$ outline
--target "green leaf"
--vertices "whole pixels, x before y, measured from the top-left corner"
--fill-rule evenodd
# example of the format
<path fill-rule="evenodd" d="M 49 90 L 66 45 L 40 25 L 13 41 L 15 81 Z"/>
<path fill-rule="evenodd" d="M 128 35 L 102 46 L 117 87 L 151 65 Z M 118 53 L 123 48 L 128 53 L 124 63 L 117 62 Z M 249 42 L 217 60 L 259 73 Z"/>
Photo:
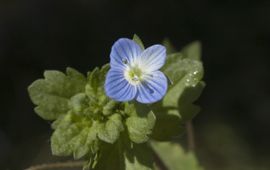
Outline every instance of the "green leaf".
<path fill-rule="evenodd" d="M 105 116 L 113 114 L 115 111 L 116 106 L 119 104 L 119 103 L 113 100 L 111 100 L 107 103 L 105 104 L 107 105 L 104 105 L 102 114 L 105 115 Z"/>
<path fill-rule="evenodd" d="M 90 98 L 95 96 L 104 95 L 104 88 L 105 76 L 107 73 L 109 69 L 109 65 L 107 64 L 100 68 L 102 69 L 96 68 L 91 72 L 89 72 L 87 78 L 88 80 L 86 88 L 86 92 L 87 94 Z"/>
<path fill-rule="evenodd" d="M 191 104 L 200 96 L 200 95 L 205 85 L 201 80 L 203 76 L 203 68 L 201 62 L 195 60 L 185 59 L 180 59 L 175 61 L 175 63 L 170 65 L 170 67 L 165 68 L 164 73 L 171 79 L 173 83 L 169 89 L 162 102 L 162 107 L 169 107 L 177 109 L 179 111 L 179 115 L 182 120 L 189 120 L 186 118 L 192 118 L 199 112 L 199 108 Z M 185 111 L 189 110 L 189 112 Z"/>
<path fill-rule="evenodd" d="M 114 109 L 117 107 L 118 103 L 112 102 L 112 100 L 106 96 L 104 89 L 105 78 L 107 73 L 109 69 L 109 64 L 105 64 L 101 69 L 97 68 L 95 68 L 92 72 L 88 72 L 87 78 L 87 82 L 85 90 L 85 94 L 88 96 L 89 100 L 89 106 L 87 110 L 85 110 L 85 115 L 89 117 L 90 119 L 94 117 L 95 118 L 99 117 L 102 115 L 106 116 L 111 114 L 114 113 Z"/>
<path fill-rule="evenodd" d="M 176 53 L 176 50 L 169 39 L 167 38 L 165 38 L 162 43 L 165 47 L 166 49 L 167 54 L 169 54 Z"/>
<path fill-rule="evenodd" d="M 144 45 L 142 41 L 139 37 L 139 35 L 138 37 L 135 33 L 133 37 L 133 41 L 135 41 L 141 48 L 143 51 L 145 49 Z"/>
<path fill-rule="evenodd" d="M 57 120 L 53 125 L 54 128 L 56 128 L 51 138 L 51 143 L 52 153 L 53 155 L 62 156 L 68 156 L 73 154 L 74 158 L 78 159 L 84 156 L 89 152 L 96 152 L 98 143 L 97 138 L 97 130 L 96 132 L 97 127 L 96 123 L 91 122 L 88 120 L 81 117 L 70 112 L 70 113 Z"/>
<path fill-rule="evenodd" d="M 157 122 L 153 132 L 152 137 L 156 140 L 166 141 L 179 136 L 184 132 L 183 124 L 187 121 L 191 119 L 199 112 L 200 108 L 192 103 L 200 96 L 205 84 L 201 81 L 203 77 L 203 68 L 202 63 L 198 60 L 193 59 L 187 55 L 188 51 L 192 55 L 192 49 L 196 49 L 197 43 L 193 43 L 185 48 L 184 52 L 169 54 L 167 57 L 166 63 L 162 69 L 162 70 L 167 76 L 171 83 L 166 94 L 161 102 L 151 105 L 151 108 L 155 114 L 157 119 Z"/>
<path fill-rule="evenodd" d="M 166 62 L 164 66 L 163 65 L 162 70 L 169 69 L 170 66 L 176 62 L 174 61 L 178 61 L 184 59 L 184 55 L 180 52 L 175 52 L 177 53 L 174 53 L 167 55 Z"/>
<path fill-rule="evenodd" d="M 125 154 L 125 163 L 126 167 L 125 170 L 152 170 L 153 168 L 153 161 L 154 163 L 153 157 L 153 153 L 151 149 L 146 142 L 143 144 L 134 144 L 129 147 L 126 147 Z"/>
<path fill-rule="evenodd" d="M 182 49 L 182 51 L 181 51 L 185 57 L 186 58 L 197 60 L 200 60 L 201 58 L 201 43 L 199 41 L 195 41 L 191 43 Z"/>
<path fill-rule="evenodd" d="M 174 63 L 170 63 L 168 66 L 167 63 L 163 69 L 164 73 L 169 77 L 173 84 L 169 87 L 168 91 L 163 100 L 163 106 L 168 107 L 173 107 L 178 108 L 179 99 L 183 93 L 186 88 L 191 88 L 196 89 L 197 85 L 201 80 L 203 76 L 203 70 L 202 63 L 198 61 L 189 59 L 181 59 L 180 55 L 179 58 L 174 58 Z"/>
<path fill-rule="evenodd" d="M 155 113 L 156 119 L 156 123 L 154 127 L 153 131 L 151 135 L 151 138 L 155 140 L 162 141 L 166 141 L 171 140 L 175 138 L 181 136 L 179 135 L 185 131 L 182 120 L 179 115 L 179 111 L 175 109 L 171 109 L 162 107 L 158 106 L 160 107 L 153 107 L 153 112 Z"/>
<path fill-rule="evenodd" d="M 97 165 L 92 169 L 94 170 L 152 170 L 153 166 L 152 150 L 151 149 L 147 144 L 133 144 L 129 141 L 127 137 L 123 137 L 115 143 L 113 145 L 109 144 L 103 145 L 102 150 L 101 148 L 100 154 Z"/>
<path fill-rule="evenodd" d="M 107 64 L 100 68 L 102 69 L 96 68 L 91 72 L 88 73 L 87 80 L 87 84 L 85 90 L 85 92 L 88 97 L 90 101 L 89 104 L 89 109 L 92 111 L 88 113 L 96 115 L 102 114 L 104 105 L 111 101 L 110 100 L 106 95 L 104 89 L 105 78 L 107 73 L 109 69 L 109 65 Z M 93 115 L 87 115 L 90 117 Z"/>
<path fill-rule="evenodd" d="M 32 101 L 37 107 L 35 108 L 35 112 L 44 119 L 48 120 L 52 120 L 57 119 L 58 115 L 65 114 L 69 109 L 69 104 L 68 102 L 69 98 L 76 94 L 84 91 L 86 80 L 84 76 L 75 70 L 67 67 L 66 76 L 64 73 L 57 71 L 45 71 L 44 75 L 45 79 L 41 79 L 37 80 L 31 84 L 28 88 L 29 95 Z"/>
<path fill-rule="evenodd" d="M 198 99 L 202 92 L 205 86 L 205 83 L 201 81 L 195 85 L 190 87 L 186 87 L 182 94 L 181 95 L 178 101 L 179 108 L 178 110 L 181 116 L 181 119 L 185 122 L 194 118 L 195 115 L 200 112 L 200 107 L 192 103 L 194 102 Z"/>
<path fill-rule="evenodd" d="M 151 134 L 155 124 L 156 118 L 152 111 L 150 111 L 150 109 L 141 104 L 137 104 L 135 107 L 133 104 L 134 109 L 136 108 L 136 116 L 135 114 L 131 116 L 126 119 L 126 124 L 128 131 L 129 136 L 132 141 L 136 143 L 143 143 L 147 141 L 148 141 L 149 137 Z"/>
<path fill-rule="evenodd" d="M 92 166 L 91 170 L 125 170 L 124 157 L 123 152 L 123 148 L 124 146 L 119 143 L 119 141 L 115 142 L 117 143 L 111 144 L 105 144 L 100 148 L 100 152 L 99 157 L 97 160 L 97 164 L 93 167 Z"/>
<path fill-rule="evenodd" d="M 74 112 L 74 113 L 79 114 L 85 112 L 83 111 L 89 107 L 89 99 L 85 93 L 79 93 L 77 94 L 70 99 L 70 104 Z"/>
<path fill-rule="evenodd" d="M 155 141 L 151 142 L 152 147 L 161 159 L 168 169 L 169 170 L 203 170 L 203 169 L 199 164 L 194 154 L 195 153 L 189 152 L 186 153 L 179 144 L 166 142 L 153 142 Z"/>
<path fill-rule="evenodd" d="M 122 123 L 122 119 L 121 115 L 117 114 L 113 114 L 113 115 L 109 117 L 109 118 L 106 122 L 106 123 L 101 124 L 99 129 L 98 132 L 98 137 L 102 140 L 108 143 L 113 143 L 119 138 L 120 134 L 120 132 L 124 130 L 123 124 Z"/>

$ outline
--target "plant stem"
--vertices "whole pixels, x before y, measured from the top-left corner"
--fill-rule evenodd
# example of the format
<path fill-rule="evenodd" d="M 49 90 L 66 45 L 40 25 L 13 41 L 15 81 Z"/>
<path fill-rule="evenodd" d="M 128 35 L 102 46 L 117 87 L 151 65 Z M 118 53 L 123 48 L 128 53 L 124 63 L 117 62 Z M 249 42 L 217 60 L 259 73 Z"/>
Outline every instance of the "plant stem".
<path fill-rule="evenodd" d="M 153 152 L 153 157 L 155 162 L 159 169 L 160 170 L 168 170 L 168 169 L 161 159 L 160 158 L 154 150 Z"/>
<path fill-rule="evenodd" d="M 186 124 L 188 143 L 188 148 L 190 151 L 194 151 L 195 149 L 195 142 L 194 131 L 192 123 L 192 121 L 188 121 Z"/>
<path fill-rule="evenodd" d="M 63 168 L 61 169 L 66 168 L 82 167 L 84 163 L 83 161 L 70 161 L 68 162 L 61 162 L 51 163 L 38 165 L 30 167 L 24 170 L 41 170 L 54 169 L 52 170 Z"/>

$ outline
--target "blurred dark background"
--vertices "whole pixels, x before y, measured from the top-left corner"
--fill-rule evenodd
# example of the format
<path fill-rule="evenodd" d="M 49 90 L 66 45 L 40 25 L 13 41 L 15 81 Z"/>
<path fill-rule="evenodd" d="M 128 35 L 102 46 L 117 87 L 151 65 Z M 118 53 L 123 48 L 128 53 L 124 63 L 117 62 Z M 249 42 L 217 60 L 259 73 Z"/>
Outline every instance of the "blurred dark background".
<path fill-rule="evenodd" d="M 49 122 L 44 121 L 34 113 L 32 104 L 27 93 L 27 86 L 37 79 L 41 77 L 44 70 L 51 69 L 63 70 L 68 66 L 73 67 L 84 73 L 109 61 L 109 54 L 112 43 L 120 37 L 131 37 L 135 33 L 139 35 L 147 46 L 162 41 L 165 37 L 169 38 L 178 49 L 194 40 L 201 40 L 203 47 L 203 60 L 205 68 L 205 79 L 207 86 L 198 103 L 202 106 L 202 111 L 194 120 L 198 158 L 201 164 L 208 170 L 266 170 L 270 168 L 270 69 L 270 1 L 264 0 L 249 1 L 243 0 L 158 0 L 152 1 L 94 0 L 0 0 L 0 87 L 1 91 L 0 104 L 0 169 L 19 170 L 27 167 L 32 164 L 48 161 L 55 158 L 50 155 L 49 144 L 49 137 L 51 133 Z"/>

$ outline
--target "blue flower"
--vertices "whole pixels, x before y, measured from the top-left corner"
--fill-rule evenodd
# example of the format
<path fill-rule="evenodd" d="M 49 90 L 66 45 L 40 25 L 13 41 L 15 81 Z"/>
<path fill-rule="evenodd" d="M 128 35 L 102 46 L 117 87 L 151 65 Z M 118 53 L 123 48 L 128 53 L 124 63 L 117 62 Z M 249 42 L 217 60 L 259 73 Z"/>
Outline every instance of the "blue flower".
<path fill-rule="evenodd" d="M 114 43 L 110 54 L 110 69 L 106 76 L 105 87 L 106 94 L 111 98 L 117 101 L 125 101 L 136 100 L 141 103 L 152 103 L 162 99 L 165 94 L 167 90 L 168 85 L 166 76 L 159 70 L 165 63 L 166 55 L 166 48 L 161 45 L 154 45 L 144 50 L 134 41 L 126 38 L 121 38 Z"/>

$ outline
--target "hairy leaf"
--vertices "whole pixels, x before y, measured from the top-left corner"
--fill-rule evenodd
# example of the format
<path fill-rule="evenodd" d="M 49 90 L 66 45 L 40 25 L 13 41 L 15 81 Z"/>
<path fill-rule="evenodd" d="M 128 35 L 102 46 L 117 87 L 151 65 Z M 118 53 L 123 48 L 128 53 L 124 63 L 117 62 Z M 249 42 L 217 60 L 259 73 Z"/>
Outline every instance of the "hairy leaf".
<path fill-rule="evenodd" d="M 113 115 L 109 117 L 109 118 L 106 122 L 106 123 L 100 125 L 100 127 L 98 131 L 98 137 L 102 140 L 108 143 L 113 143 L 119 138 L 120 134 L 120 132 L 124 130 L 123 124 L 122 123 L 122 119 L 121 115 L 117 114 L 113 114 Z"/>
<path fill-rule="evenodd" d="M 141 104 L 134 105 L 132 106 L 132 104 L 130 106 L 133 107 L 133 115 L 127 118 L 126 123 L 126 124 L 128 131 L 129 136 L 132 141 L 136 143 L 143 143 L 149 140 L 149 135 L 151 134 L 155 124 L 156 118 L 152 111 L 148 108 Z"/>
<path fill-rule="evenodd" d="M 96 152 L 98 143 L 97 138 L 97 124 L 94 122 L 90 122 L 89 120 L 81 118 L 80 116 L 70 113 L 66 115 L 62 118 L 63 119 L 58 120 L 57 124 L 54 124 L 55 130 L 51 138 L 51 143 L 52 151 L 53 155 L 62 156 L 68 156 L 72 154 L 73 154 L 74 158 L 78 159 L 84 156 L 89 152 Z"/>
<path fill-rule="evenodd" d="M 122 138 L 112 145 L 113 144 L 107 144 L 103 146 L 100 152 L 100 157 L 99 157 L 97 165 L 92 169 L 95 170 L 152 170 L 153 166 L 152 150 L 151 149 L 147 144 L 133 144 L 129 141 L 127 137 Z"/>
<path fill-rule="evenodd" d="M 48 120 L 52 120 L 57 119 L 59 115 L 67 113 L 69 109 L 69 100 L 72 96 L 76 94 L 84 91 L 85 86 L 86 82 L 86 78 L 82 74 L 71 68 L 67 68 L 66 75 L 64 73 L 57 71 L 45 71 L 44 75 L 45 79 L 41 79 L 37 80 L 31 84 L 28 88 L 29 95 L 33 103 L 38 106 L 35 109 L 36 113 L 44 119 Z"/>
<path fill-rule="evenodd" d="M 201 81 L 203 77 L 203 67 L 198 55 L 199 44 L 196 42 L 184 48 L 182 52 L 170 54 L 167 57 L 166 63 L 162 69 L 162 70 L 167 76 L 169 80 L 170 84 L 166 95 L 164 96 L 163 100 L 155 104 L 151 105 L 151 108 L 154 112 L 157 118 L 157 122 L 153 132 L 152 137 L 157 140 L 169 140 L 180 135 L 184 131 L 183 124 L 187 121 L 191 119 L 199 112 L 200 108 L 192 103 L 200 96 L 205 84 Z M 197 52 L 192 51 L 197 49 Z"/>
<path fill-rule="evenodd" d="M 87 80 L 87 84 L 85 90 L 85 92 L 89 99 L 89 107 L 90 113 L 88 110 L 89 115 L 86 116 L 91 117 L 94 115 L 97 116 L 102 114 L 108 115 L 113 113 L 113 109 L 108 110 L 104 109 L 108 112 L 104 113 L 103 114 L 104 107 L 105 106 L 111 101 L 106 95 L 104 90 L 104 86 L 105 78 L 106 74 L 109 69 L 109 65 L 107 64 L 100 69 L 96 67 L 93 71 L 88 73 Z"/>

